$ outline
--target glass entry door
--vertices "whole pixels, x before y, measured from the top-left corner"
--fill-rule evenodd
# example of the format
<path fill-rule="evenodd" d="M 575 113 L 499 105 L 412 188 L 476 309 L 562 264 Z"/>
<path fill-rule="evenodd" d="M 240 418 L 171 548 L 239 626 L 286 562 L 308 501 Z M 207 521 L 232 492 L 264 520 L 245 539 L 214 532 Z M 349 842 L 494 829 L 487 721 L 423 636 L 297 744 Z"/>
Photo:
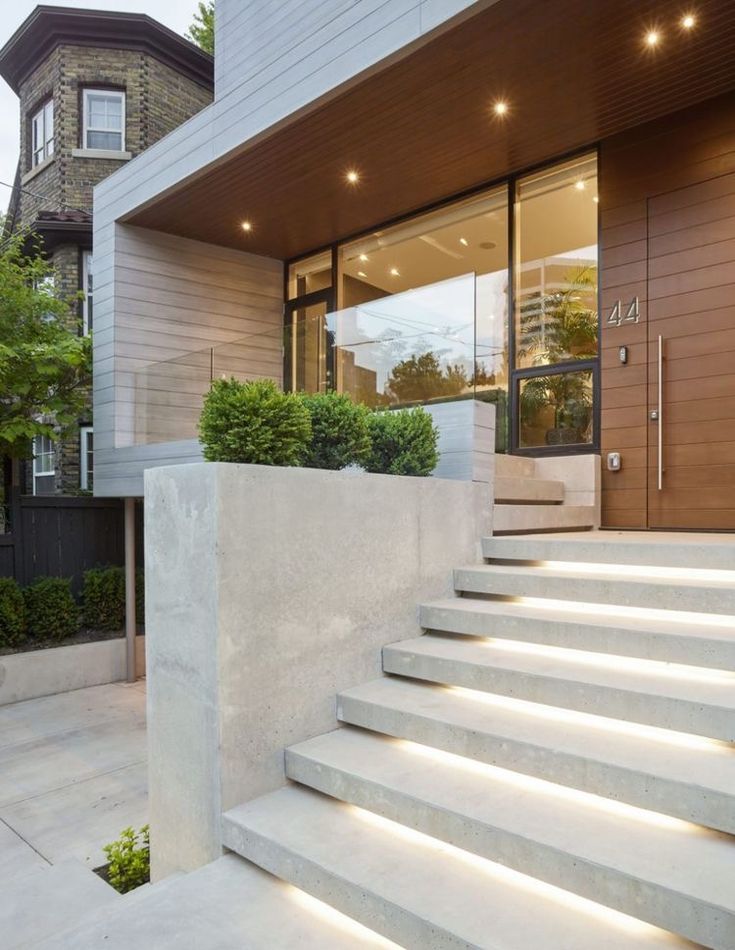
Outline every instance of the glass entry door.
<path fill-rule="evenodd" d="M 334 347 L 333 334 L 328 330 L 327 316 L 333 309 L 333 292 L 330 288 L 313 292 L 288 302 L 285 313 L 285 368 L 284 389 L 288 391 L 316 393 L 325 392 L 334 388 Z"/>

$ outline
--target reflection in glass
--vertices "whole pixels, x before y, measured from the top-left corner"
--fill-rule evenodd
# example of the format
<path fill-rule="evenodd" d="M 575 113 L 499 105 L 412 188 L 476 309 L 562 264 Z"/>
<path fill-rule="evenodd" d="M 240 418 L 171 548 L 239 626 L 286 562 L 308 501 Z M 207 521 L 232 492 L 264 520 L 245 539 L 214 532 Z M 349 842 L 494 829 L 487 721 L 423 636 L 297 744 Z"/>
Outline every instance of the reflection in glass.
<path fill-rule="evenodd" d="M 314 393 L 325 392 L 334 388 L 333 368 L 334 354 L 334 338 L 327 325 L 327 308 L 324 302 L 293 310 L 291 323 L 286 329 L 285 349 L 287 358 L 285 372 L 292 391 Z"/>
<path fill-rule="evenodd" d="M 597 219 L 597 158 L 592 154 L 543 171 L 520 181 L 517 187 L 515 209 L 516 259 L 514 279 L 515 289 L 516 364 L 520 368 L 596 358 L 598 342 L 597 286 L 598 278 Z"/>
<path fill-rule="evenodd" d="M 593 375 L 591 369 L 582 371 L 559 372 L 524 378 L 519 381 L 519 447 L 526 448 L 545 446 L 590 444 L 592 440 L 593 420 Z"/>
<path fill-rule="evenodd" d="M 288 281 L 288 299 L 291 300 L 319 290 L 323 290 L 332 287 L 332 252 L 328 250 L 299 261 L 289 266 Z"/>

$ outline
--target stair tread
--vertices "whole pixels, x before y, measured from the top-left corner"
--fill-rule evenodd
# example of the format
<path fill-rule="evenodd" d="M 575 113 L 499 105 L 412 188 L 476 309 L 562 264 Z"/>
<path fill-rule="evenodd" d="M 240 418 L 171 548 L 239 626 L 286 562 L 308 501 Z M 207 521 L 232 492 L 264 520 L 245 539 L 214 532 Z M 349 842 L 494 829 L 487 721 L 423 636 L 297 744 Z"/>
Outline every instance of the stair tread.
<path fill-rule="evenodd" d="M 444 637 L 428 634 L 386 646 L 382 654 L 396 658 L 416 656 L 434 657 L 491 670 L 500 670 L 541 677 L 597 688 L 607 688 L 651 696 L 671 698 L 705 707 L 714 706 L 735 712 L 735 674 L 716 672 L 711 678 L 694 676 L 687 678 L 672 665 L 647 661 L 635 667 L 620 668 L 608 664 L 606 657 L 596 658 L 593 654 L 578 658 L 575 651 L 560 651 L 552 655 L 548 652 L 516 652 L 511 645 L 489 639 Z M 393 665 L 386 672 L 402 672 Z"/>
<path fill-rule="evenodd" d="M 346 900 L 345 887 L 356 892 L 352 900 L 357 913 L 368 919 L 373 916 L 386 927 L 393 927 L 396 909 L 419 920 L 432 941 L 412 946 L 459 947 L 473 946 L 490 950 L 526 950 L 530 947 L 542 947 L 546 950 L 586 950 L 595 945 L 614 950 L 692 947 L 685 941 L 652 927 L 630 929 L 628 919 L 611 915 L 602 919 L 592 912 L 592 904 L 570 910 L 565 893 L 549 888 L 541 889 L 526 878 L 467 857 L 461 852 L 421 835 L 410 834 L 411 843 L 389 823 L 365 819 L 362 812 L 302 787 L 287 787 L 231 810 L 224 819 L 226 845 L 268 855 L 268 860 L 293 876 L 295 884 L 308 874 L 301 865 L 318 869 L 313 885 L 321 899 Z M 266 840 L 284 853 L 280 861 L 271 848 L 257 848 L 257 840 Z M 380 912 L 386 904 L 394 913 Z"/>
<path fill-rule="evenodd" d="M 534 501 L 561 502 L 564 497 L 564 483 L 558 480 L 537 478 L 532 476 L 496 476 L 494 486 L 494 494 L 496 503 L 501 503 L 506 500 L 510 501 L 523 500 Z"/>
<path fill-rule="evenodd" d="M 732 806 L 735 811 L 735 751 L 728 744 L 704 739 L 678 743 L 661 730 L 660 737 L 653 728 L 639 734 L 623 729 L 615 731 L 615 724 L 607 720 L 601 724 L 598 717 L 575 714 L 572 718 L 565 711 L 538 704 L 511 701 L 509 706 L 487 703 L 462 691 L 405 679 L 385 677 L 347 690 L 339 695 L 338 709 L 348 700 L 384 707 L 461 730 L 471 737 L 486 736 L 501 742 L 523 743 L 556 755 L 574 756 L 586 761 L 613 765 L 620 769 L 643 772 L 654 781 L 658 778 L 693 786 L 703 794 L 714 793 L 732 798 Z"/>
<path fill-rule="evenodd" d="M 616 612 L 615 605 L 604 605 L 604 611 L 597 605 L 584 605 L 587 609 L 570 609 L 563 604 L 535 606 L 519 602 L 491 600 L 462 596 L 429 601 L 422 604 L 422 608 L 452 611 L 460 615 L 480 615 L 484 617 L 513 617 L 533 624 L 541 620 L 549 619 L 564 623 L 589 625 L 604 631 L 612 627 L 638 633 L 655 633 L 662 636 L 694 638 L 717 642 L 727 646 L 735 644 L 732 629 L 729 625 L 703 622 L 688 618 L 680 619 L 681 611 L 671 610 L 666 613 L 670 616 L 663 617 L 657 612 L 649 616 L 639 615 L 634 616 Z"/>
<path fill-rule="evenodd" d="M 493 508 L 493 531 L 524 534 L 546 530 L 557 531 L 565 528 L 574 529 L 593 527 L 597 520 L 598 515 L 596 507 L 592 505 L 586 506 L 563 504 L 559 505 L 551 504 L 517 503 L 512 502 L 508 504 L 495 504 Z"/>
<path fill-rule="evenodd" d="M 486 564 L 480 565 L 474 564 L 457 568 L 456 571 L 465 575 L 530 578 L 528 577 L 550 578 L 568 581 L 574 584 L 597 581 L 625 586 L 647 584 L 674 590 L 681 588 L 722 590 L 735 592 L 735 571 L 721 572 L 732 577 L 697 577 L 695 572 L 690 572 L 690 576 L 662 576 L 644 573 L 638 575 L 622 576 L 608 565 L 594 570 L 587 566 L 583 573 L 576 573 L 564 569 L 531 564 L 526 565 Z"/>
<path fill-rule="evenodd" d="M 0 911 L 0 930 L 4 950 L 29 946 L 50 936 L 70 923 L 102 907 L 113 906 L 120 900 L 120 895 L 93 871 L 75 859 L 68 859 L 53 865 L 39 866 L 4 882 Z"/>
<path fill-rule="evenodd" d="M 95 917 L 94 921 L 57 935 L 38 945 L 39 950 L 79 950 L 102 947 L 108 950 L 129 950 L 130 946 L 153 947 L 157 950 L 218 950 L 246 947 L 250 950 L 294 950 L 298 947 L 318 947 L 324 950 L 342 950 L 346 947 L 387 948 L 396 946 L 368 931 L 359 934 L 354 927 L 323 916 L 300 902 L 291 887 L 237 856 L 226 855 L 216 861 L 188 874 L 150 886 L 133 907 L 124 899 L 102 916 Z"/>
<path fill-rule="evenodd" d="M 358 729 L 343 728 L 296 745 L 287 751 L 287 775 L 304 783 L 304 769 L 297 765 L 299 759 L 318 766 L 307 773 L 316 779 L 318 788 L 361 807 L 369 807 L 389 818 L 406 815 L 417 829 L 443 837 L 449 843 L 512 866 L 518 871 L 541 875 L 549 883 L 561 885 L 604 903 L 621 899 L 617 887 L 612 889 L 596 871 L 612 871 L 616 880 L 634 881 L 639 894 L 661 891 L 708 908 L 714 916 L 731 919 L 725 932 L 735 933 L 735 844 L 730 836 L 515 773 Z M 560 869 L 551 865 L 559 855 L 573 859 Z M 340 773 L 341 779 L 334 783 L 322 780 L 327 771 Z M 517 851 L 507 843 L 510 836 L 517 846 Z"/>

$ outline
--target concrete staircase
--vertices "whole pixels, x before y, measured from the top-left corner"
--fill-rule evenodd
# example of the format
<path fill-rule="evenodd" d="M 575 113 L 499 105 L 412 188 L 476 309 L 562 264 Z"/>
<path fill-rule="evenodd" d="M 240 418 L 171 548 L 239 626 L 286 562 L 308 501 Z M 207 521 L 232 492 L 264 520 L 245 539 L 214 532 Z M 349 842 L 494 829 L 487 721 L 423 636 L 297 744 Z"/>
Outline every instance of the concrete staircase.
<path fill-rule="evenodd" d="M 424 635 L 383 649 L 384 678 L 348 690 L 337 698 L 341 728 L 286 750 L 286 768 L 293 784 L 229 811 L 223 818 L 225 842 L 232 851 L 399 945 L 412 948 L 468 948 L 568 950 L 707 947 L 726 950 L 735 948 L 735 671 L 735 541 L 588 533 L 488 538 L 483 549 L 489 563 L 456 570 L 457 598 L 421 605 Z"/>
<path fill-rule="evenodd" d="M 498 534 L 527 532 L 573 530 L 594 527 L 596 514 L 594 506 L 569 504 L 565 502 L 565 487 L 563 482 L 557 479 L 546 478 L 539 474 L 537 461 L 532 458 L 509 455 L 496 455 L 495 460 L 495 498 L 493 518 L 494 532 Z"/>

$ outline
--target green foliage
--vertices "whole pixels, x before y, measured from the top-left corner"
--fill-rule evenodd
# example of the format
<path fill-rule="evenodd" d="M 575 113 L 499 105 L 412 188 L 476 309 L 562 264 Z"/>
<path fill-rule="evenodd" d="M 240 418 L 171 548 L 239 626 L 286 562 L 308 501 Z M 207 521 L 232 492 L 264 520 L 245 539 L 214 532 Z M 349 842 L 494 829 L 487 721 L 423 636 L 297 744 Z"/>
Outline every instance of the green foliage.
<path fill-rule="evenodd" d="M 3 577 L 0 580 L 0 648 L 16 646 L 24 637 L 26 632 L 26 613 L 24 597 L 18 584 L 13 578 Z"/>
<path fill-rule="evenodd" d="M 0 455 L 27 456 L 29 440 L 38 435 L 58 436 L 55 427 L 43 419 L 53 416 L 56 426 L 62 430 L 77 419 L 85 404 L 85 389 L 91 381 L 90 368 L 91 340 L 70 329 L 74 319 L 68 302 L 57 298 L 50 279 L 54 271 L 39 255 L 27 256 L 23 249 L 24 234 L 19 233 L 9 238 L 0 254 L 0 422 Z"/>
<path fill-rule="evenodd" d="M 428 401 L 436 398 L 457 395 L 465 391 L 470 385 L 464 368 L 459 364 L 442 368 L 437 355 L 429 351 L 417 356 L 415 355 L 396 364 L 386 384 L 386 392 L 399 403 Z"/>
<path fill-rule="evenodd" d="M 41 577 L 23 591 L 27 613 L 28 629 L 31 636 L 45 639 L 62 640 L 76 633 L 79 627 L 79 612 L 71 591 L 69 579 L 50 577 Z"/>
<path fill-rule="evenodd" d="M 303 464 L 309 467 L 336 470 L 344 468 L 351 464 L 364 465 L 370 455 L 371 441 L 368 420 L 370 413 L 366 406 L 354 403 L 348 395 L 331 392 L 322 394 L 302 394 L 301 399 L 311 415 L 312 440 Z"/>
<path fill-rule="evenodd" d="M 103 849 L 108 859 L 109 865 L 107 874 L 109 883 L 117 890 L 124 894 L 149 881 L 150 873 L 150 856 L 149 825 L 144 825 L 137 834 L 132 827 L 124 828 L 117 840 L 107 845 Z"/>
<path fill-rule="evenodd" d="M 372 451 L 366 467 L 370 472 L 400 475 L 429 476 L 437 465 L 439 455 L 437 449 L 438 432 L 429 413 L 419 407 L 410 410 L 378 411 L 369 416 L 369 425 L 372 441 Z"/>
<path fill-rule="evenodd" d="M 96 567 L 85 572 L 83 578 L 82 601 L 84 626 L 96 630 L 121 630 L 125 624 L 125 572 L 123 567 Z M 136 623 L 142 623 L 144 616 L 144 574 L 140 569 L 136 574 Z"/>
<path fill-rule="evenodd" d="M 123 567 L 96 567 L 84 572 L 82 593 L 83 621 L 85 626 L 97 630 L 120 630 L 125 624 L 125 573 Z"/>
<path fill-rule="evenodd" d="M 210 55 L 214 55 L 215 36 L 214 29 L 214 0 L 208 0 L 204 2 L 199 1 L 191 26 L 186 37 Z"/>
<path fill-rule="evenodd" d="M 205 460 L 269 465 L 292 466 L 301 464 L 306 456 L 311 442 L 311 421 L 309 412 L 298 395 L 281 392 L 272 380 L 240 382 L 233 378 L 214 381 L 206 398 L 199 422 L 199 432 Z"/>

